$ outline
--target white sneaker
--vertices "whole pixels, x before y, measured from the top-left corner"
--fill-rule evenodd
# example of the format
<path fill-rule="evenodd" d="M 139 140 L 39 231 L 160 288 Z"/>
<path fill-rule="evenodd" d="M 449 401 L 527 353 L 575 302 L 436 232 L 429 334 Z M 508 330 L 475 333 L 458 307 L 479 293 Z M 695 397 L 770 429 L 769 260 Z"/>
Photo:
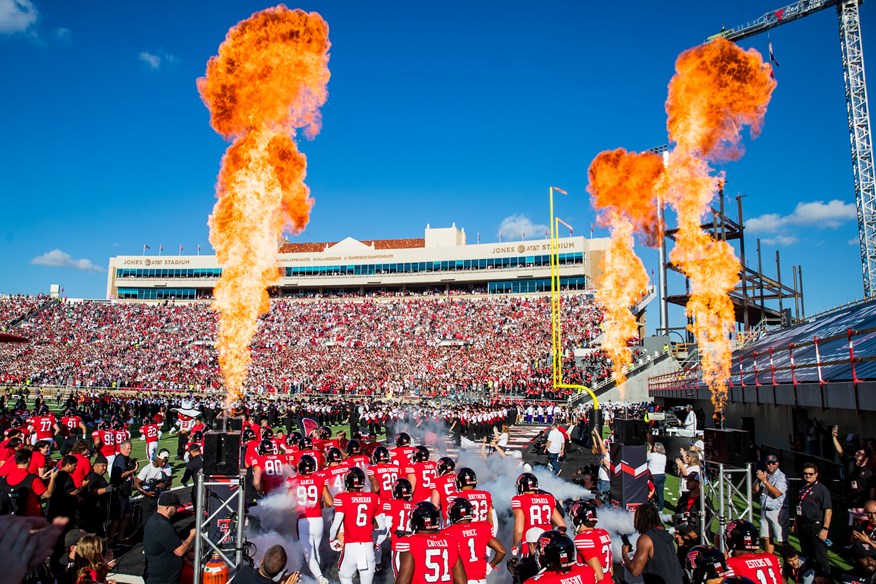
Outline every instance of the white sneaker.
<path fill-rule="evenodd" d="M 323 576 L 321 576 L 317 578 L 317 580 L 318 584 L 329 584 L 329 580 Z"/>

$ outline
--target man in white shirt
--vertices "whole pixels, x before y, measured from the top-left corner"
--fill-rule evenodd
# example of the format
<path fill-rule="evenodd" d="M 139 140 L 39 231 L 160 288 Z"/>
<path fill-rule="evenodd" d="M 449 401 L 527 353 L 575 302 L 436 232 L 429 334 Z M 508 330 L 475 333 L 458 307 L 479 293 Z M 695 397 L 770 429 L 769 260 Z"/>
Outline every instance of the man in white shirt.
<path fill-rule="evenodd" d="M 686 417 L 684 421 L 684 436 L 694 437 L 696 434 L 696 416 L 692 409 L 691 404 L 686 406 L 687 413 Z"/>
<path fill-rule="evenodd" d="M 545 451 L 548 459 L 548 464 L 554 476 L 558 475 L 560 470 L 559 459 L 564 453 L 565 445 L 565 438 L 562 432 L 560 432 L 556 423 L 549 425 L 549 430 L 545 447 Z"/>

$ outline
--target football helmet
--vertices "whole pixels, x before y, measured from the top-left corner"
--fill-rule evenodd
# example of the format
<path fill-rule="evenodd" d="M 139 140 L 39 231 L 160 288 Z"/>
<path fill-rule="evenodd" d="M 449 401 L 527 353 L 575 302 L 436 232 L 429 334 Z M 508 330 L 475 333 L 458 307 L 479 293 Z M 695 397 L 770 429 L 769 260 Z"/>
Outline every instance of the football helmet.
<path fill-rule="evenodd" d="M 738 519 L 727 524 L 724 534 L 724 540 L 726 549 L 733 551 L 742 551 L 755 552 L 760 548 L 758 543 L 759 533 L 758 529 L 751 523 L 742 519 Z"/>
<path fill-rule="evenodd" d="M 519 476 L 516 482 L 516 490 L 518 495 L 521 495 L 527 492 L 532 492 L 538 490 L 538 479 L 533 473 L 525 472 Z"/>
<path fill-rule="evenodd" d="M 557 572 L 564 568 L 572 566 L 576 561 L 576 551 L 573 540 L 563 533 L 557 530 L 544 531 L 537 541 L 534 554 L 536 561 L 541 569 Z"/>
<path fill-rule="evenodd" d="M 396 446 L 400 447 L 403 446 L 408 446 L 411 442 L 411 438 L 409 434 L 405 432 L 400 432 L 396 437 Z"/>
<path fill-rule="evenodd" d="M 417 445 L 415 451 L 411 454 L 411 458 L 412 462 L 425 462 L 429 460 L 430 455 L 429 451 L 427 447 L 422 445 Z"/>
<path fill-rule="evenodd" d="M 597 508 L 591 501 L 581 501 L 573 504 L 570 510 L 570 515 L 575 526 L 577 527 L 589 523 L 596 523 L 597 519 Z"/>
<path fill-rule="evenodd" d="M 346 474 L 344 479 L 345 489 L 348 491 L 360 491 L 364 488 L 365 482 L 365 474 L 363 470 L 358 467 L 351 467 L 349 471 Z"/>
<path fill-rule="evenodd" d="M 455 469 L 455 462 L 450 457 L 444 456 L 438 460 L 436 467 L 436 471 L 439 477 L 449 473 L 453 472 Z"/>
<path fill-rule="evenodd" d="M 474 516 L 473 506 L 469 500 L 460 497 L 453 499 L 448 512 L 448 517 L 451 525 L 464 520 L 472 520 Z"/>
<path fill-rule="evenodd" d="M 313 456 L 305 454 L 299 459 L 297 467 L 299 474 L 304 475 L 308 475 L 314 473 L 317 469 L 317 464 L 315 459 Z"/>
<path fill-rule="evenodd" d="M 349 440 L 346 446 L 346 451 L 348 456 L 361 455 L 361 445 L 359 441 L 355 439 L 351 439 L 353 440 Z"/>
<path fill-rule="evenodd" d="M 429 501 L 423 501 L 416 504 L 411 512 L 410 519 L 411 530 L 415 532 L 425 530 L 435 530 L 440 529 L 440 513 L 437 507 Z"/>
<path fill-rule="evenodd" d="M 728 569 L 725 558 L 722 552 L 715 547 L 703 545 L 695 545 L 686 553 L 684 568 L 686 574 L 692 584 L 704 584 L 708 580 L 722 577 L 726 574 Z"/>
<path fill-rule="evenodd" d="M 379 446 L 374 449 L 372 456 L 372 460 L 374 464 L 389 463 L 390 459 L 390 455 L 388 449 L 383 446 Z"/>
<path fill-rule="evenodd" d="M 326 463 L 338 463 L 343 461 L 343 455 L 339 448 L 334 447 L 330 447 L 326 453 Z"/>
<path fill-rule="evenodd" d="M 411 482 L 405 478 L 398 478 L 396 481 L 392 489 L 393 498 L 399 500 L 406 500 L 410 501 L 412 499 L 413 489 Z"/>
<path fill-rule="evenodd" d="M 476 487 L 478 483 L 477 475 L 474 470 L 468 467 L 461 467 L 456 475 L 455 483 L 458 490 L 462 490 L 463 487 Z"/>

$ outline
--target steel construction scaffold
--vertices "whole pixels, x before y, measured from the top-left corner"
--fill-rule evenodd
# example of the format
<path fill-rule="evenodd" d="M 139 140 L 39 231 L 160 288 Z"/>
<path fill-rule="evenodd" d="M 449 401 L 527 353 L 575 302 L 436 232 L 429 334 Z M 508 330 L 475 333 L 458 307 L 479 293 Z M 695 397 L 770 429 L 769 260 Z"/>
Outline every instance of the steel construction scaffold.
<path fill-rule="evenodd" d="M 876 293 L 876 175 L 874 168 L 872 140 L 861 35 L 859 7 L 863 0 L 800 0 L 777 10 L 771 11 L 748 23 L 712 35 L 709 39 L 722 38 L 733 41 L 744 39 L 833 6 L 837 8 L 849 129 L 863 279 L 865 297 L 873 297 Z"/>

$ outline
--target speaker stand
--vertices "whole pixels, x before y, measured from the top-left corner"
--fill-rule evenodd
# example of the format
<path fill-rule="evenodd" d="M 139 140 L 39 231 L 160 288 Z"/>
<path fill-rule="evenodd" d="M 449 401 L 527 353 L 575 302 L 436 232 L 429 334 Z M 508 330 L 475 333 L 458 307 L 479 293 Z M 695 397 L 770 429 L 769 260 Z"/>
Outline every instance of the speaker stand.
<path fill-rule="evenodd" d="M 193 584 L 201 584 L 203 568 L 207 560 L 204 552 L 217 553 L 220 559 L 229 567 L 229 571 L 234 574 L 243 561 L 245 543 L 244 538 L 245 508 L 245 471 L 236 476 L 223 476 L 198 474 L 196 478 L 195 524 L 196 534 L 194 545 L 194 571 Z M 233 555 L 229 549 L 224 549 L 212 541 L 207 527 L 224 512 L 230 514 L 234 526 Z M 231 494 L 220 501 L 218 508 L 208 516 L 208 494 L 213 494 L 208 487 L 231 487 Z M 231 525 L 227 534 L 231 536 Z"/>

